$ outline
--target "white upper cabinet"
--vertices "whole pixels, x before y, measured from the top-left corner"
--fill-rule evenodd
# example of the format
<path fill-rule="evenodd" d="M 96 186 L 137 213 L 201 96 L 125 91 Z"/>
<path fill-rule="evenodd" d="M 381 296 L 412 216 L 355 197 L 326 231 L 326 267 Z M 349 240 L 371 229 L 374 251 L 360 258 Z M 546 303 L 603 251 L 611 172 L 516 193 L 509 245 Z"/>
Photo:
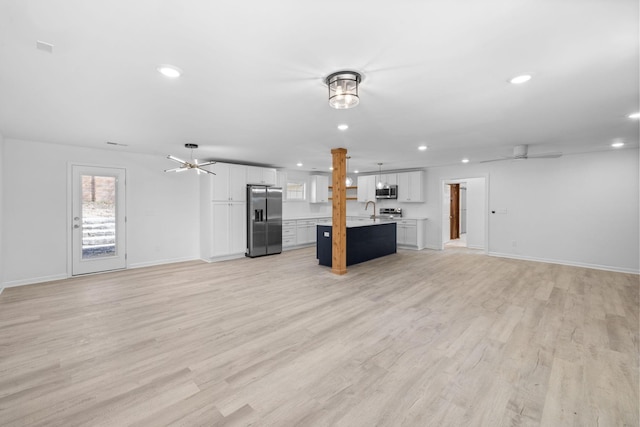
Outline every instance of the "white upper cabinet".
<path fill-rule="evenodd" d="M 276 185 L 277 177 L 276 170 L 271 168 L 265 168 L 253 166 L 247 166 L 246 181 L 247 184 L 274 185 Z"/>
<path fill-rule="evenodd" d="M 357 181 L 357 201 L 360 202 L 373 201 L 375 202 L 376 176 L 372 175 L 366 176 L 358 176 Z"/>
<path fill-rule="evenodd" d="M 424 202 L 424 171 L 413 171 L 411 172 L 398 173 L 398 202 Z"/>
<path fill-rule="evenodd" d="M 216 175 L 209 175 L 212 182 L 211 189 L 211 201 L 238 201 L 242 202 L 246 201 L 246 166 L 240 165 L 221 163 L 216 163 L 211 169 Z"/>
<path fill-rule="evenodd" d="M 398 173 L 386 174 L 383 173 L 382 175 L 376 175 L 375 183 L 382 182 L 383 185 L 397 185 L 398 183 Z"/>
<path fill-rule="evenodd" d="M 312 175 L 311 180 L 310 197 L 309 199 L 310 203 L 325 203 L 329 201 L 328 197 L 329 177 L 325 175 Z"/>

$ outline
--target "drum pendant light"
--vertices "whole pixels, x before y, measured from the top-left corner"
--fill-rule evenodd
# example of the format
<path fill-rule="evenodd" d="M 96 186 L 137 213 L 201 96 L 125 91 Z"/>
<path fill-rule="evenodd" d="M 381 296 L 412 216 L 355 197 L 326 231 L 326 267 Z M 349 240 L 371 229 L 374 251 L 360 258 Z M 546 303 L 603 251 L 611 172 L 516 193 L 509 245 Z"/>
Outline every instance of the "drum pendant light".
<path fill-rule="evenodd" d="M 359 85 L 362 79 L 361 74 L 353 71 L 341 71 L 330 74 L 325 80 L 329 90 L 329 105 L 336 109 L 347 109 L 355 107 L 359 104 Z"/>

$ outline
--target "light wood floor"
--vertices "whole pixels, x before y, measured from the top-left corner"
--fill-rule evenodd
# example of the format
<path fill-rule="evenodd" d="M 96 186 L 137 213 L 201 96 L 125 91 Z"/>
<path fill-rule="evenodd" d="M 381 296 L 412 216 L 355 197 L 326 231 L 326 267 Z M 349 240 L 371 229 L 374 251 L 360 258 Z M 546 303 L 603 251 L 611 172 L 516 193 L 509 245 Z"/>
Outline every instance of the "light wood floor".
<path fill-rule="evenodd" d="M 112 273 L 8 289 L 0 297 L 0 426 L 161 426 L 165 425 L 324 426 L 638 426 L 639 378 L 638 374 L 639 278 L 633 275 L 490 257 L 461 248 L 444 251 L 406 251 L 349 268 L 347 276 L 337 276 L 316 264 L 314 247 L 269 257 L 214 263 L 191 262 Z"/>

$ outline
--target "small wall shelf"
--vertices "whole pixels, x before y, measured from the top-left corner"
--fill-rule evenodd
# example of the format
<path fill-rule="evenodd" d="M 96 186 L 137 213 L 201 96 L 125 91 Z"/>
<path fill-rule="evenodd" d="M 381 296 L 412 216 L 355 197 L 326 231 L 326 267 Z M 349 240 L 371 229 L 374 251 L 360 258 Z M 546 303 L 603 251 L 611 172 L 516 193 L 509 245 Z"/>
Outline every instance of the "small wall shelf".
<path fill-rule="evenodd" d="M 357 191 L 358 186 L 347 186 L 346 188 L 347 192 L 351 190 L 355 190 Z M 348 195 L 346 198 L 347 201 L 353 200 L 353 201 L 357 200 L 357 197 L 353 196 L 349 197 Z M 333 186 L 329 186 L 329 191 L 331 191 L 332 193 Z M 332 197 L 330 196 L 329 195 L 328 200 L 332 200 Z"/>

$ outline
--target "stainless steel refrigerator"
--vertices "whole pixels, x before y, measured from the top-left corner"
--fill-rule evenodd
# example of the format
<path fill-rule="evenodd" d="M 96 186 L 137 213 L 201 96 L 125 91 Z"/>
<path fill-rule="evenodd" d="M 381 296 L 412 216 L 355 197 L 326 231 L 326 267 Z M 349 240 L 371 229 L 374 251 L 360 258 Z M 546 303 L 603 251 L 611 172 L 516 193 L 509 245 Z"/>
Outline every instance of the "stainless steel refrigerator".
<path fill-rule="evenodd" d="M 246 256 L 251 257 L 255 257 L 273 254 L 277 254 L 282 252 L 282 188 L 257 185 L 247 185 L 247 247 Z"/>

